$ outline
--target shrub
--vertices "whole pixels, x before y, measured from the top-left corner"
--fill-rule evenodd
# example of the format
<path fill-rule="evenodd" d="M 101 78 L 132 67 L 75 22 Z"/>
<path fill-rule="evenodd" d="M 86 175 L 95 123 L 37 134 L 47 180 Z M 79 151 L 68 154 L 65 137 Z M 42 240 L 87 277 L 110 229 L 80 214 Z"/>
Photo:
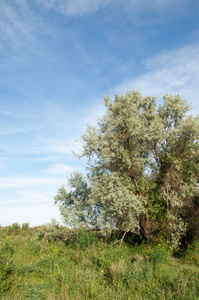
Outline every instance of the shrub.
<path fill-rule="evenodd" d="M 77 233 L 73 230 L 70 230 L 64 226 L 60 226 L 57 222 L 53 221 L 52 222 L 42 226 L 40 226 L 36 233 L 36 238 L 40 239 L 40 240 L 44 238 L 50 242 L 55 241 L 61 241 L 67 244 L 71 243 L 71 241 L 75 238 L 76 234 Z"/>
<path fill-rule="evenodd" d="M 150 259 L 149 259 L 152 265 L 156 266 L 157 264 L 162 263 L 168 262 L 171 258 L 170 250 L 163 245 L 158 244 L 151 252 L 150 257 Z"/>
<path fill-rule="evenodd" d="M 74 241 L 76 246 L 81 247 L 79 248 L 84 249 L 91 246 L 92 245 L 97 242 L 98 239 L 96 233 L 92 230 L 86 229 L 88 228 L 81 226 L 77 231 L 76 237 Z"/>
<path fill-rule="evenodd" d="M 20 228 L 20 224 L 16 223 L 13 223 L 12 225 L 8 227 L 8 235 L 13 234 L 11 233 L 16 234 L 18 233 Z"/>
<path fill-rule="evenodd" d="M 194 264 L 199 267 L 199 242 L 197 239 L 192 245 L 188 246 L 188 248 L 185 255 L 184 260 L 188 263 Z"/>
<path fill-rule="evenodd" d="M 13 276 L 15 269 L 14 263 L 12 261 L 8 256 L 1 253 L 0 254 L 0 296 L 3 296 L 12 286 L 14 280 L 14 276 Z"/>
<path fill-rule="evenodd" d="M 29 223 L 23 223 L 22 225 L 22 229 L 25 230 L 27 230 L 29 227 Z"/>

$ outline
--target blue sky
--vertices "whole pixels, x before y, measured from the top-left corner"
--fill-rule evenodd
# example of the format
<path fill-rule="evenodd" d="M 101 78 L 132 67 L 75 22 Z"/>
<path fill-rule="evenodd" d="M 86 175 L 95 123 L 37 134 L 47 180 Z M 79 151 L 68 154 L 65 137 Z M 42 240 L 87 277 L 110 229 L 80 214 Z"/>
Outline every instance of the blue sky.
<path fill-rule="evenodd" d="M 71 150 L 78 151 L 81 147 L 80 136 L 84 133 L 87 123 L 94 124 L 96 119 L 104 114 L 103 94 L 112 96 L 116 93 L 124 93 L 129 90 L 139 89 L 143 95 L 154 95 L 160 103 L 162 95 L 168 93 L 179 94 L 192 103 L 192 114 L 199 114 L 199 0 L 194 0 L 46 0 L 1 0 L 0 7 L 0 171 L 0 224 L 4 226 L 17 222 L 21 223 L 28 222 L 33 226 L 50 222 L 53 217 L 60 222 L 60 215 L 53 199 L 59 187 L 66 182 L 67 178 L 72 171 L 84 171 L 85 162 L 73 157 Z"/>

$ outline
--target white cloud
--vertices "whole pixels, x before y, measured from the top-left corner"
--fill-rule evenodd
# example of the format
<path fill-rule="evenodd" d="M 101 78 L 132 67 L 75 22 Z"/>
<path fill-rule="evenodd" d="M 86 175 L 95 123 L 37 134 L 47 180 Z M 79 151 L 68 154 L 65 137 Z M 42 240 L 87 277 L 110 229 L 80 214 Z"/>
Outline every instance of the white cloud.
<path fill-rule="evenodd" d="M 151 58 L 146 61 L 146 72 L 138 78 L 133 78 L 127 81 L 122 83 L 120 86 L 116 87 L 112 93 L 118 92 L 120 93 L 124 93 L 129 90 L 135 89 L 140 90 L 143 95 L 153 95 L 159 97 L 167 93 L 178 94 L 182 96 L 188 100 L 188 102 L 192 102 L 193 109 L 193 113 L 199 113 L 199 103 L 198 99 L 199 91 L 199 44 L 192 45 L 172 51 L 166 52 Z"/>
<path fill-rule="evenodd" d="M 8 206 L 21 206 L 21 205 L 25 206 L 34 204 L 35 205 L 39 205 L 43 203 L 52 203 L 57 190 L 55 187 L 50 191 L 45 185 L 44 187 L 38 186 L 38 188 L 36 189 L 32 187 L 27 189 L 26 188 L 18 190 L 10 191 L 10 195 L 1 194 L 0 205 L 1 207 Z"/>
<path fill-rule="evenodd" d="M 38 5 L 43 7 L 46 9 L 54 9 L 56 10 L 63 15 L 80 16 L 91 13 L 98 10 L 99 9 L 108 5 L 108 4 L 114 2 L 111 0 L 94 0 L 96 1 L 90 0 L 70 0 L 64 1 L 66 0 L 60 0 L 56 1 L 56 0 L 47 1 L 39 0 L 35 0 L 35 1 Z"/>
<path fill-rule="evenodd" d="M 16 176 L 10 176 L 6 177 L 0 176 L 0 188 L 6 189 L 9 188 L 25 188 L 25 187 L 49 185 L 60 185 L 60 179 L 56 178 L 56 179 L 44 177 L 34 177 Z"/>
<path fill-rule="evenodd" d="M 56 153 L 65 154 L 71 154 L 72 152 L 73 151 L 78 152 L 81 150 L 82 146 L 82 145 L 80 140 L 75 140 L 75 138 L 69 137 L 65 140 L 65 138 L 61 139 L 57 139 L 43 138 L 41 136 L 40 141 L 42 143 L 37 144 L 33 150 L 34 152 L 39 153 L 49 153 L 58 154 Z"/>
<path fill-rule="evenodd" d="M 58 207 L 54 203 L 53 199 L 57 192 L 58 187 L 61 185 L 62 181 L 57 179 L 57 180 L 47 178 L 15 177 L 0 177 L 1 186 L 0 184 L 1 191 L 0 204 L 0 225 L 5 226 L 9 225 L 15 222 L 17 222 L 21 224 L 26 222 L 33 226 L 41 225 L 45 223 L 51 222 L 51 219 L 54 218 L 59 221 L 61 220 L 60 213 Z M 9 193 L 5 192 L 8 188 Z"/>
<path fill-rule="evenodd" d="M 51 204 L 43 203 L 39 205 L 31 205 L 20 207 L 19 207 L 12 205 L 5 207 L 1 207 L 0 225 L 3 226 L 7 226 L 17 222 L 21 225 L 23 223 L 29 223 L 31 227 L 32 226 L 36 226 L 41 225 L 46 223 L 50 223 L 52 219 L 56 219 L 59 223 L 61 220 L 60 213 L 58 207 L 53 204 L 53 201 Z"/>
<path fill-rule="evenodd" d="M 15 46 L 19 46 L 20 45 L 21 37 L 22 36 L 29 40 L 29 42 L 31 41 L 32 37 L 32 30 L 30 22 L 30 19 L 28 22 L 27 18 L 28 16 L 26 15 L 22 17 L 21 17 L 19 12 L 18 14 L 16 10 L 14 7 L 3 1 L 1 5 L 1 11 L 0 15 L 1 17 L 0 28 L 1 36 L 2 38 L 7 40 L 7 39 L 12 41 Z"/>
<path fill-rule="evenodd" d="M 40 204 L 44 202 L 44 203 L 48 203 L 52 202 L 52 200 L 55 194 L 52 194 L 52 191 L 49 192 L 49 190 L 45 189 L 45 185 L 44 187 L 38 186 L 39 187 L 35 190 L 34 188 L 25 189 L 21 190 L 16 190 L 17 199 L 7 200 L 7 203 L 12 204 L 18 204 L 22 203 L 25 204 L 29 203 Z M 2 205 L 2 202 L 1 203 Z"/>
<path fill-rule="evenodd" d="M 20 119 L 33 118 L 34 116 L 30 114 L 26 114 L 17 112 L 10 111 L 6 109 L 5 109 L 2 107 L 0 107 L 0 114 L 6 116 L 15 118 Z"/>
<path fill-rule="evenodd" d="M 50 24 L 46 24 L 41 15 L 35 12 L 30 6 L 28 1 L 22 0 L 16 0 L 12 2 L 5 0 L 1 0 L 0 19 L 0 36 L 1 34 L 0 50 L 10 55 L 10 60 L 23 65 L 27 65 L 27 59 L 28 51 L 39 56 L 43 59 L 46 59 L 46 54 L 43 53 L 43 44 L 40 38 L 41 34 L 43 36 L 47 35 L 54 36 L 54 28 Z M 4 67 L 4 61 L 1 61 L 0 66 Z M 23 55 L 21 55 L 21 51 L 23 51 Z M 37 45 L 39 40 L 39 46 Z"/>
<path fill-rule="evenodd" d="M 43 170 L 42 169 L 42 173 L 47 174 L 58 175 L 70 173 L 74 171 L 75 169 L 75 167 L 74 166 L 70 166 L 65 164 L 64 164 L 59 163 L 55 164 L 51 167 L 47 168 Z"/>
<path fill-rule="evenodd" d="M 44 178 L 40 177 L 37 178 L 33 177 L 13 177 L 0 177 L 0 187 L 1 191 L 0 202 L 0 225 L 4 226 L 12 224 L 13 222 L 17 222 L 21 224 L 26 222 L 30 223 L 31 226 L 35 226 L 50 222 L 53 217 L 59 221 L 60 221 L 60 215 L 58 207 L 54 203 L 54 197 L 57 192 L 57 190 L 64 181 L 64 179 L 59 177 L 54 179 L 45 177 Z"/>
<path fill-rule="evenodd" d="M 24 131 L 23 129 L 16 126 L 17 127 L 10 127 L 0 126 L 0 135 L 11 135 L 22 132 L 23 131 Z"/>
<path fill-rule="evenodd" d="M 1 156 L 0 159 L 0 167 L 1 173 L 7 169 L 8 157 L 4 156 Z"/>
<path fill-rule="evenodd" d="M 98 105 L 94 105 L 90 107 L 87 107 L 87 111 L 82 118 L 81 122 L 78 127 L 82 129 L 81 132 L 83 132 L 84 134 L 87 124 L 94 126 L 97 124 L 98 119 L 102 117 L 105 114 L 106 108 L 103 104 L 103 95 L 101 98 L 95 101 L 96 103 L 97 101 Z"/>
<path fill-rule="evenodd" d="M 91 14 L 97 11 L 110 5 L 118 6 L 121 10 L 125 10 L 130 11 L 135 14 L 142 14 L 148 11 L 156 11 L 160 13 L 164 13 L 166 9 L 171 9 L 171 5 L 173 10 L 178 9 L 178 11 L 182 9 L 182 7 L 189 1 L 185 0 L 176 0 L 175 3 L 171 0 L 139 0 L 141 1 L 133 0 L 94 0 L 96 1 L 90 0 L 49 0 L 34 0 L 37 4 L 37 5 L 46 9 L 54 9 L 60 13 L 64 15 L 77 16 L 82 16 L 87 14 Z"/>
<path fill-rule="evenodd" d="M 34 158 L 34 161 L 39 162 L 56 162 L 60 160 L 61 159 L 63 159 L 63 156 L 61 156 L 58 154 L 56 155 L 41 155 L 40 157 Z"/>
<path fill-rule="evenodd" d="M 15 108 L 5 110 L 4 107 L 0 107 L 0 114 L 2 113 L 3 117 L 0 126 L 0 135 L 9 136 L 10 140 L 5 138 L 1 140 L 0 149 L 3 151 L 16 154 L 36 154 L 41 157 L 45 157 L 61 155 L 71 156 L 72 152 L 78 153 L 81 152 L 82 146 L 81 135 L 85 132 L 86 124 L 95 125 L 97 118 L 103 116 L 105 109 L 102 99 L 96 99 L 92 102 L 87 103 L 80 111 L 73 111 L 66 106 L 57 103 L 45 102 L 40 104 L 39 108 L 27 107 L 23 109 L 23 114 Z M 32 114 L 28 115 L 30 110 Z"/>

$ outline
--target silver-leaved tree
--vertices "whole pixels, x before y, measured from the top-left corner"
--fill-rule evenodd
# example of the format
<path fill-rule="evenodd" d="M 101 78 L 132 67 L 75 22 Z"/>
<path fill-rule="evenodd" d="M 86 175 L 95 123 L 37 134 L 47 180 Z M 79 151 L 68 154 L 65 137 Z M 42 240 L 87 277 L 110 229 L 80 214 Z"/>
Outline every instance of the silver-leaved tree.
<path fill-rule="evenodd" d="M 188 231 L 190 218 L 197 209 L 199 169 L 199 142 L 199 118 L 188 114 L 190 107 L 180 96 L 167 95 L 163 97 L 162 105 L 157 106 L 155 97 L 144 97 L 137 91 L 131 91 L 123 95 L 115 95 L 114 101 L 108 97 L 103 98 L 107 110 L 103 118 L 99 120 L 96 127 L 88 126 L 86 132 L 82 137 L 83 145 L 83 152 L 77 157 L 88 157 L 87 175 L 74 172 L 68 180 L 68 188 L 62 185 L 55 198 L 55 202 L 59 205 L 61 213 L 67 224 L 75 226 L 83 224 L 100 228 L 107 234 L 117 229 L 126 232 L 131 232 L 139 234 L 148 239 L 160 233 L 164 234 L 168 240 L 172 241 L 173 247 L 177 246 L 181 238 Z"/>

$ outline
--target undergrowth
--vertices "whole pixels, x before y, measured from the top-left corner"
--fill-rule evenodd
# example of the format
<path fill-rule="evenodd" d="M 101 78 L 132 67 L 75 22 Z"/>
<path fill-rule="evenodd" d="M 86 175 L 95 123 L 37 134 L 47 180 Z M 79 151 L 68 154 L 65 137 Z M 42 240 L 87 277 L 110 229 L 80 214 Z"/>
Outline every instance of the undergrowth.
<path fill-rule="evenodd" d="M 98 232 L 91 231 L 83 227 L 78 230 L 71 230 L 54 223 L 35 228 L 29 228 L 28 224 L 21 226 L 15 224 L 7 228 L 0 228 L 0 299 L 6 300 L 10 299 L 53 300 L 102 299 L 148 299 L 199 299 L 199 284 L 198 280 L 199 270 L 199 242 L 195 241 L 179 258 L 174 257 L 172 250 L 165 243 L 153 244 L 130 245 L 113 241 L 104 241 Z"/>

